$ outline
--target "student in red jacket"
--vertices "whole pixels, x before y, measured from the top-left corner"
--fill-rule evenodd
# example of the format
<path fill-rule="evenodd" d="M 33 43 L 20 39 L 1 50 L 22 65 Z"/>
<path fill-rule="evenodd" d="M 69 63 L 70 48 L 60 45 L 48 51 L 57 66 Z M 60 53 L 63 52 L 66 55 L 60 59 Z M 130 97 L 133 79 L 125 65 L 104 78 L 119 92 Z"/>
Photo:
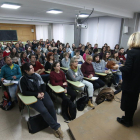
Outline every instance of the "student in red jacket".
<path fill-rule="evenodd" d="M 71 96 L 70 100 L 73 102 L 75 100 L 76 96 L 75 90 L 74 92 L 68 85 L 65 77 L 65 76 L 64 72 L 60 70 L 60 64 L 59 62 L 55 62 L 55 64 L 54 62 L 51 69 L 50 78 L 50 83 L 54 86 L 58 86 L 58 85 L 64 88 L 66 90 L 62 93 L 59 93 L 58 96 L 60 96 L 63 100 L 67 98 L 68 97 L 64 94 L 67 94 Z"/>
<path fill-rule="evenodd" d="M 119 51 L 119 56 L 121 62 L 122 60 L 123 64 L 126 60 L 125 56 L 124 55 L 124 48 L 120 48 Z"/>
<path fill-rule="evenodd" d="M 89 55 L 86 57 L 86 61 L 82 64 L 81 68 L 82 74 L 83 72 L 84 77 L 93 78 L 91 77 L 96 77 L 95 72 L 93 67 L 92 62 L 93 59 L 91 55 Z M 94 88 L 94 90 L 98 89 L 104 86 L 106 84 L 100 79 L 96 79 L 98 80 L 92 81 Z"/>
<path fill-rule="evenodd" d="M 11 52 L 9 48 L 10 47 L 6 47 L 4 52 L 3 53 L 3 57 L 8 56 L 9 56 Z"/>

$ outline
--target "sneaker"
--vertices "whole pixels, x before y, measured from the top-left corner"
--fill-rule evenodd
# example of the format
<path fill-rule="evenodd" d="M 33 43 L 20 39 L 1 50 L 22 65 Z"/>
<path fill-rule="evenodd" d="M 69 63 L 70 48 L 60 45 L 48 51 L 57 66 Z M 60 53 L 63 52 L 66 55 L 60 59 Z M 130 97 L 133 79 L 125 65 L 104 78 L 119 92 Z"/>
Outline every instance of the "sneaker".
<path fill-rule="evenodd" d="M 63 133 L 61 129 L 61 127 L 59 127 L 58 130 L 55 131 L 54 135 L 58 138 L 60 138 L 60 140 L 63 140 Z"/>

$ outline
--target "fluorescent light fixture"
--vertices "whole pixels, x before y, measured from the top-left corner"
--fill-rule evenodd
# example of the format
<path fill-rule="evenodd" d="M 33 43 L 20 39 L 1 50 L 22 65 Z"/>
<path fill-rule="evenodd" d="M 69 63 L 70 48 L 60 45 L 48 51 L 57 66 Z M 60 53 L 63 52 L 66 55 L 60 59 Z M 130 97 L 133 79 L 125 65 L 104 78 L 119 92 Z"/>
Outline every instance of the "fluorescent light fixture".
<path fill-rule="evenodd" d="M 0 6 L 3 8 L 16 9 L 20 8 L 22 6 L 15 4 L 5 3 Z"/>
<path fill-rule="evenodd" d="M 56 9 L 52 9 L 45 12 L 47 13 L 54 14 L 58 14 L 63 13 L 63 11 Z"/>
<path fill-rule="evenodd" d="M 84 18 L 90 16 L 88 14 L 82 13 L 79 15 L 79 17 Z"/>

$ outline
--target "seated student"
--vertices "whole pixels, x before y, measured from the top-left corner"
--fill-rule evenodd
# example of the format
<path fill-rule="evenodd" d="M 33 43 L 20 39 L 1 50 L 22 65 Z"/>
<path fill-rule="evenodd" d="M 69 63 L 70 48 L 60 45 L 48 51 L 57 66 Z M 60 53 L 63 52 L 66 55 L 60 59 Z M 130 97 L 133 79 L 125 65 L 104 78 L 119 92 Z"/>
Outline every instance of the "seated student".
<path fill-rule="evenodd" d="M 35 51 L 31 50 L 31 47 L 29 46 L 26 52 L 27 54 L 28 59 L 30 55 L 35 53 L 33 52 Z"/>
<path fill-rule="evenodd" d="M 93 62 L 92 65 L 93 63 L 93 67 L 95 71 L 95 72 L 100 73 L 104 73 L 108 74 L 109 72 L 108 68 L 107 70 L 106 67 L 106 63 L 108 63 L 103 60 L 100 60 L 99 55 L 100 54 L 95 54 L 93 58 Z M 111 76 L 110 79 L 111 80 L 106 82 L 108 83 L 107 86 L 110 87 L 113 82 L 115 88 L 118 88 L 116 83 L 115 78 L 113 75 L 108 75 L 106 76 Z M 114 69 L 117 69 L 115 66 Z M 105 77 L 101 77 L 99 78 L 103 78 Z"/>
<path fill-rule="evenodd" d="M 106 52 L 105 54 L 104 52 L 103 59 L 106 63 L 107 65 L 107 61 L 111 60 L 111 56 L 110 52 Z"/>
<path fill-rule="evenodd" d="M 0 50 L 4 51 L 4 48 L 0 42 Z"/>
<path fill-rule="evenodd" d="M 84 62 L 86 60 L 86 56 L 89 55 L 89 49 L 86 49 L 84 54 L 83 55 Z"/>
<path fill-rule="evenodd" d="M 89 55 L 93 54 L 92 53 L 93 49 L 91 45 L 91 44 L 88 45 Z"/>
<path fill-rule="evenodd" d="M 20 60 L 20 64 L 21 62 L 20 66 L 21 66 L 25 63 L 28 63 L 29 61 L 28 57 L 27 59 L 27 55 L 26 51 L 24 51 L 21 53 Z"/>
<path fill-rule="evenodd" d="M 39 49 L 35 50 L 35 52 L 36 60 L 40 62 L 40 63 L 44 65 L 45 63 L 45 55 L 44 57 L 43 53 L 41 53 L 40 49 Z"/>
<path fill-rule="evenodd" d="M 98 44 L 95 44 L 93 49 L 97 48 L 98 50 Z"/>
<path fill-rule="evenodd" d="M 38 45 L 36 51 L 37 49 L 41 51 L 40 52 L 45 56 L 45 54 L 41 45 Z"/>
<path fill-rule="evenodd" d="M 61 61 L 64 57 L 64 53 L 66 52 L 66 47 L 63 47 L 63 49 L 60 55 L 60 59 Z M 71 54 L 69 54 L 69 58 L 71 58 Z"/>
<path fill-rule="evenodd" d="M 124 48 L 120 48 L 119 51 L 119 56 L 121 63 L 124 63 L 126 60 L 124 53 Z"/>
<path fill-rule="evenodd" d="M 48 46 L 47 43 L 43 49 L 43 51 L 46 55 L 47 51 L 47 48 Z"/>
<path fill-rule="evenodd" d="M 0 49 L 0 71 L 2 67 L 6 64 L 4 60 L 3 53 L 2 49 L 1 51 Z"/>
<path fill-rule="evenodd" d="M 50 83 L 54 86 L 60 85 L 61 86 L 65 89 L 64 93 L 59 93 L 58 96 L 59 96 L 63 99 L 66 99 L 67 98 L 65 94 L 67 94 L 71 96 L 70 100 L 73 102 L 75 100 L 76 96 L 75 90 L 74 92 L 71 88 L 71 87 L 68 86 L 65 76 L 65 73 L 64 72 L 60 70 L 60 63 L 58 62 L 54 62 L 51 69 L 50 78 Z"/>
<path fill-rule="evenodd" d="M 20 48 L 21 52 L 25 51 L 25 48 L 24 48 L 22 43 L 19 44 L 19 50 Z"/>
<path fill-rule="evenodd" d="M 76 49 L 81 50 L 82 44 L 80 43 L 78 48 Z"/>
<path fill-rule="evenodd" d="M 47 61 L 45 64 L 45 70 L 47 71 L 51 71 L 51 67 L 54 62 L 54 56 L 53 52 L 49 52 L 46 57 Z"/>
<path fill-rule="evenodd" d="M 59 56 L 62 52 L 62 47 L 63 49 L 62 45 L 63 44 L 61 44 L 58 49 L 57 52 Z"/>
<path fill-rule="evenodd" d="M 32 64 L 33 65 L 35 73 L 40 74 L 42 78 L 45 83 L 48 83 L 49 78 L 49 74 L 45 74 L 45 71 L 44 66 L 42 66 L 40 62 L 36 61 L 36 56 L 33 54 L 32 53 L 29 57 L 31 65 Z"/>
<path fill-rule="evenodd" d="M 111 61 L 113 61 L 121 67 L 122 65 L 120 61 L 118 56 L 118 52 L 116 50 L 115 52 L 112 56 Z M 119 69 L 118 67 L 116 74 L 118 77 L 117 79 L 119 79 L 115 82 L 120 83 L 118 82 L 122 83 L 122 74 L 120 70 Z"/>
<path fill-rule="evenodd" d="M 3 57 L 8 56 L 9 56 L 11 52 L 9 47 L 6 47 L 4 52 L 3 53 Z"/>
<path fill-rule="evenodd" d="M 57 51 L 57 49 L 55 49 L 52 51 L 54 55 L 54 62 L 58 62 L 59 61 L 59 57 Z"/>
<path fill-rule="evenodd" d="M 80 54 L 80 50 L 76 50 L 76 55 L 73 57 L 76 58 L 78 60 L 78 64 L 83 64 L 85 62 L 83 58 Z"/>
<path fill-rule="evenodd" d="M 103 59 L 103 55 L 105 54 L 106 50 L 106 46 L 103 46 L 100 53 L 100 59 Z"/>
<path fill-rule="evenodd" d="M 90 78 L 95 77 L 95 72 L 92 64 L 92 60 L 93 60 L 92 56 L 88 55 L 86 58 L 86 61 L 82 64 L 81 68 L 82 74 L 83 72 L 84 77 L 86 77 Z M 104 86 L 106 84 L 100 79 L 93 81 L 89 81 L 92 82 L 93 86 L 94 86 L 94 90 L 98 89 Z"/>
<path fill-rule="evenodd" d="M 21 53 L 22 52 L 22 48 L 19 47 L 19 43 L 15 43 L 15 47 L 18 53 Z"/>
<path fill-rule="evenodd" d="M 78 48 L 74 47 L 72 52 L 71 53 L 71 59 L 75 54 L 77 49 Z"/>
<path fill-rule="evenodd" d="M 46 55 L 50 52 L 52 52 L 52 48 L 50 44 L 47 48 Z"/>
<path fill-rule="evenodd" d="M 1 69 L 0 78 L 2 82 L 5 80 L 12 80 L 19 81 L 19 80 L 21 76 L 21 71 L 19 66 L 15 64 L 12 63 L 12 59 L 8 56 L 7 56 L 3 58 L 5 59 L 4 60 L 6 64 L 7 65 L 4 65 Z M 8 86 L 8 90 L 12 101 L 16 100 L 16 95 L 17 85 L 19 84 L 13 84 L 15 85 Z"/>
<path fill-rule="evenodd" d="M 65 52 L 67 53 L 64 53 L 64 57 L 61 61 L 62 65 L 62 67 L 69 68 L 70 62 L 69 53 Z"/>
<path fill-rule="evenodd" d="M 67 51 L 70 55 L 72 51 L 68 42 L 66 45 L 66 53 Z"/>
<path fill-rule="evenodd" d="M 98 54 L 98 48 L 95 48 L 92 53 L 91 55 L 92 57 L 96 54 Z"/>
<path fill-rule="evenodd" d="M 25 44 L 25 49 L 27 52 L 28 47 L 32 47 L 30 46 L 30 42 L 31 41 L 27 40 L 27 44 Z"/>
<path fill-rule="evenodd" d="M 37 41 L 33 40 L 32 45 L 32 50 L 35 51 L 37 47 L 38 46 Z"/>
<path fill-rule="evenodd" d="M 73 49 L 74 48 L 76 47 L 74 43 L 72 45 L 72 51 Z"/>
<path fill-rule="evenodd" d="M 90 44 L 88 41 L 85 47 L 85 51 L 87 49 L 89 44 Z"/>
<path fill-rule="evenodd" d="M 80 54 L 82 57 L 85 52 L 85 46 L 83 44 L 80 51 Z"/>
<path fill-rule="evenodd" d="M 94 106 L 92 102 L 92 100 L 94 89 L 92 83 L 89 82 L 85 80 L 83 80 L 83 75 L 79 67 L 78 66 L 78 60 L 76 58 L 72 58 L 70 62 L 70 67 L 67 72 L 67 78 L 70 80 L 75 81 L 79 81 L 83 83 L 87 87 L 88 93 L 88 99 L 89 97 L 88 106 L 89 106 L 93 108 L 94 108 Z M 85 87 L 78 88 L 74 86 L 72 86 L 74 89 L 84 91 L 84 89 Z"/>
<path fill-rule="evenodd" d="M 22 67 L 22 71 L 24 75 L 22 77 L 19 82 L 19 87 L 22 94 L 26 96 L 35 96 L 37 98 L 37 102 L 30 105 L 30 107 L 34 108 L 34 109 L 40 113 L 46 122 L 54 131 L 54 135 L 58 138 L 62 138 L 63 136 L 63 131 L 62 133 L 60 125 L 57 121 L 57 119 L 55 109 L 52 101 L 50 97 L 46 91 L 45 90 L 45 85 L 40 75 L 34 72 L 34 70 L 33 66 L 29 63 L 24 63 Z"/>
<path fill-rule="evenodd" d="M 10 54 L 10 58 L 11 57 L 13 63 L 18 64 L 19 59 L 19 55 L 16 49 L 17 48 L 13 48 Z"/>
<path fill-rule="evenodd" d="M 114 48 L 114 52 L 119 52 L 119 44 L 116 44 Z"/>

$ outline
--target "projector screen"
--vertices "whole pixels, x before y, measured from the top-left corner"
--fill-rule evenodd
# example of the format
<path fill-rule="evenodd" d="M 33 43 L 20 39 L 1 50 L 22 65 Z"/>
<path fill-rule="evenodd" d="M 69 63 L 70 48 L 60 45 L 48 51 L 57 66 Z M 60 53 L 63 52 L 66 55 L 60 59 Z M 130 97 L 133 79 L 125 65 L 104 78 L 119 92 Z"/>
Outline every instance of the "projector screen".
<path fill-rule="evenodd" d="M 0 30 L 0 41 L 17 41 L 18 40 L 17 37 L 17 31 L 15 30 Z"/>

